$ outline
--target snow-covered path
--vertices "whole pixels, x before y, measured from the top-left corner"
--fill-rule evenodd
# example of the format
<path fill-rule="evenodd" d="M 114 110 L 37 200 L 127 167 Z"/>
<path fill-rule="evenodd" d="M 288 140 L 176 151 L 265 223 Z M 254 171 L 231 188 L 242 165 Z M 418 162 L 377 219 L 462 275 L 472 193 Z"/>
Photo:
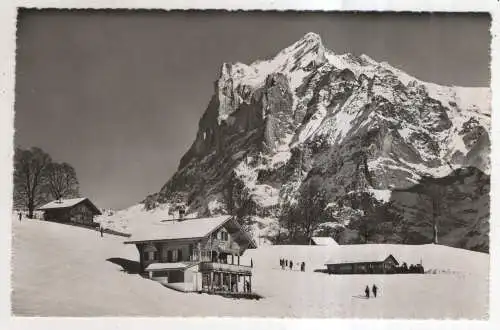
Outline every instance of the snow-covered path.
<path fill-rule="evenodd" d="M 13 284 L 12 305 L 14 315 L 69 316 L 232 316 L 289 317 L 361 317 L 414 318 L 484 318 L 487 313 L 488 294 L 487 267 L 472 273 L 459 272 L 449 274 L 359 275 L 337 276 L 315 273 L 310 269 L 306 272 L 280 270 L 270 263 L 272 252 L 255 250 L 250 252 L 255 265 L 253 284 L 254 289 L 266 298 L 259 301 L 251 300 L 235 300 L 203 294 L 188 294 L 176 292 L 163 287 L 157 283 L 122 271 L 122 267 L 106 260 L 110 258 L 137 259 L 136 247 L 122 244 L 123 237 L 107 236 L 100 238 L 98 233 L 85 229 L 40 221 L 25 220 L 21 223 L 13 221 Z M 380 288 L 380 297 L 368 300 L 360 297 L 365 286 L 375 284 Z M 285 252 L 281 246 L 278 255 Z"/>

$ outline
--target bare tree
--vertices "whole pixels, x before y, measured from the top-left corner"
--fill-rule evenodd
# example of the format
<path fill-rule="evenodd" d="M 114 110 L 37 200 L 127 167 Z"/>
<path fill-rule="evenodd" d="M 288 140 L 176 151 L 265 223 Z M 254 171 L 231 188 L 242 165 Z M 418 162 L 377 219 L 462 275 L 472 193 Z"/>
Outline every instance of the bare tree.
<path fill-rule="evenodd" d="M 433 233 L 433 243 L 438 245 L 438 240 L 440 223 L 440 219 L 442 215 L 442 211 L 445 206 L 446 191 L 446 187 L 441 184 L 431 182 L 432 179 L 426 178 L 426 182 L 423 183 L 424 193 L 429 197 L 432 209 L 431 217 L 431 221 L 425 223 L 432 227 Z"/>
<path fill-rule="evenodd" d="M 45 170 L 51 162 L 51 157 L 41 149 L 36 147 L 26 150 L 16 147 L 14 159 L 14 201 L 16 206 L 26 208 L 28 211 L 28 217 L 33 219 L 33 213 L 36 207 L 46 200 L 47 196 L 45 190 L 43 189 L 46 182 Z"/>
<path fill-rule="evenodd" d="M 47 186 L 51 194 L 54 199 L 59 199 L 63 197 L 79 197 L 79 185 L 76 174 L 75 170 L 70 164 L 66 163 L 50 163 L 46 168 Z"/>

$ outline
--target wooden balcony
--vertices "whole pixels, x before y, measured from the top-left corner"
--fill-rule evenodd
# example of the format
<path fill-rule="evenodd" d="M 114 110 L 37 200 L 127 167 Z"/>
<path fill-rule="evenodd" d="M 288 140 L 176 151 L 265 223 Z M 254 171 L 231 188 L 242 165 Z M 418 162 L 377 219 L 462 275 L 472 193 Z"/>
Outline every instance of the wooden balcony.
<path fill-rule="evenodd" d="M 252 271 L 252 267 L 245 265 L 238 265 L 221 263 L 213 262 L 201 262 L 199 265 L 199 270 L 202 272 L 207 272 L 216 271 L 245 275 L 251 275 Z"/>

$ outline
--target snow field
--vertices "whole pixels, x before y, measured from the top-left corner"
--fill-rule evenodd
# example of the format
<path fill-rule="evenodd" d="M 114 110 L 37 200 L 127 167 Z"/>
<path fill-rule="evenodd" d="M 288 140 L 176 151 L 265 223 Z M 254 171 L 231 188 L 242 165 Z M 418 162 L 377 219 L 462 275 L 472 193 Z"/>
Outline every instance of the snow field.
<path fill-rule="evenodd" d="M 123 271 L 121 266 L 106 259 L 117 258 L 130 262 L 138 259 L 137 251 L 134 246 L 124 245 L 122 237 L 105 235 L 102 239 L 98 232 L 76 227 L 34 220 L 13 220 L 13 279 L 12 306 L 14 315 L 23 316 L 248 316 L 271 317 L 347 317 L 370 318 L 376 317 L 399 318 L 483 318 L 487 316 L 488 307 L 488 255 L 445 247 L 428 245 L 420 246 L 382 246 L 377 248 L 397 249 L 396 258 L 419 259 L 423 255 L 424 267 L 435 267 L 448 272 L 436 274 L 366 275 L 330 275 L 312 272 L 324 263 L 325 255 L 336 247 L 306 246 L 271 246 L 247 251 L 242 259 L 244 265 L 252 259 L 254 264 L 253 289 L 266 298 L 259 300 L 236 300 L 203 294 L 190 294 L 177 292 L 166 288 L 157 283 Z M 295 262 L 306 261 L 306 272 L 279 269 L 279 258 L 289 258 Z M 362 297 L 365 286 L 375 284 L 381 289 L 379 298 L 366 300 Z"/>

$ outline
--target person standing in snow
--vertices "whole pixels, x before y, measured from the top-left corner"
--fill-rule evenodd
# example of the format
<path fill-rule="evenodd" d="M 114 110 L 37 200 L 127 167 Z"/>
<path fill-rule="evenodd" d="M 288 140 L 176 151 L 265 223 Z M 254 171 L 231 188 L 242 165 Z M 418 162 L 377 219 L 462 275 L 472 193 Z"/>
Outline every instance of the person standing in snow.
<path fill-rule="evenodd" d="M 370 289 L 368 285 L 367 285 L 365 289 L 365 295 L 368 300 L 370 297 Z"/>
<path fill-rule="evenodd" d="M 290 264 L 290 270 L 292 270 L 293 265 L 293 261 L 290 261 L 289 266 Z"/>
<path fill-rule="evenodd" d="M 285 260 L 285 267 L 288 267 L 288 260 Z"/>
<path fill-rule="evenodd" d="M 253 268 L 253 259 L 251 257 L 251 268 Z"/>
<path fill-rule="evenodd" d="M 18 214 L 19 220 L 21 223 L 22 219 L 22 213 L 20 212 Z"/>
<path fill-rule="evenodd" d="M 103 230 L 104 230 L 102 226 L 100 226 L 100 232 L 102 238 L 103 236 Z"/>
<path fill-rule="evenodd" d="M 375 298 L 377 297 L 377 293 L 378 289 L 376 285 L 374 284 L 372 287 L 372 291 Z"/>

